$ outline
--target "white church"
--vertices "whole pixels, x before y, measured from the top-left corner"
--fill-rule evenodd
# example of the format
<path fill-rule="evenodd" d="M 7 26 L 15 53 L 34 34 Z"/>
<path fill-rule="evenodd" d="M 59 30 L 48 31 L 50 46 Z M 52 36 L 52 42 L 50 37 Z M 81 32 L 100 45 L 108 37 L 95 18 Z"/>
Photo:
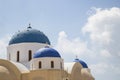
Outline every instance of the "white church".
<path fill-rule="evenodd" d="M 66 63 L 57 50 L 53 49 L 51 44 L 47 36 L 42 32 L 38 30 L 34 29 L 29 25 L 30 26 L 26 29 L 22 31 L 20 31 L 14 34 L 9 42 L 8 46 L 7 47 L 7 60 L 5 59 L 0 59 L 0 80 L 95 80 L 91 73 L 89 68 L 87 64 L 83 61 L 77 58 L 72 62 Z M 67 55 L 66 57 L 68 57 Z"/>

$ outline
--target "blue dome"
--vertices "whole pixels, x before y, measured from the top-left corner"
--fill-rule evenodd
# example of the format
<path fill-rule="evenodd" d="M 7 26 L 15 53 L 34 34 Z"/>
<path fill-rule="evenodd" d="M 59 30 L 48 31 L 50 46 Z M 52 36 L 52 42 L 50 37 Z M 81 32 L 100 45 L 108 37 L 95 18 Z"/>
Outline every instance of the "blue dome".
<path fill-rule="evenodd" d="M 54 49 L 52 48 L 46 48 L 48 47 L 40 49 L 34 54 L 33 58 L 34 57 L 35 58 L 48 57 L 60 57 L 61 58 L 60 54 Z"/>
<path fill-rule="evenodd" d="M 38 30 L 34 29 L 33 29 L 30 27 L 29 26 L 26 30 L 17 32 L 16 34 L 12 36 L 11 40 L 9 41 L 9 45 L 14 44 L 20 43 L 24 43 L 25 41 L 25 43 L 29 42 L 40 43 L 46 43 L 50 45 L 50 42 L 47 36 L 42 32 Z"/>
<path fill-rule="evenodd" d="M 82 66 L 84 68 L 88 68 L 87 64 L 83 61 L 78 59 L 75 59 L 74 62 L 79 62 Z"/>

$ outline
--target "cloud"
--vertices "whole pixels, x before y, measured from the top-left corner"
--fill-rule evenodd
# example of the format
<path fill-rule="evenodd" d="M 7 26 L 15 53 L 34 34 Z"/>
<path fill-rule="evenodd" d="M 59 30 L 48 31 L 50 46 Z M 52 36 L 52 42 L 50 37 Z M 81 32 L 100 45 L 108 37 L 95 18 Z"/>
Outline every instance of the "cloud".
<path fill-rule="evenodd" d="M 90 40 L 91 38 L 91 42 L 92 42 L 100 46 L 101 46 L 107 50 L 112 53 L 112 55 L 118 56 L 120 45 L 120 44 L 117 43 L 120 43 L 120 38 L 119 34 L 120 26 L 119 28 L 120 22 L 119 23 L 120 19 L 120 8 L 112 7 L 114 8 L 106 9 L 96 9 L 96 13 L 88 18 L 88 21 L 82 29 L 82 31 L 84 34 L 88 33 Z"/>
<path fill-rule="evenodd" d="M 90 67 L 94 74 L 99 75 L 97 74 L 101 75 L 99 74 L 105 74 L 106 70 L 107 69 L 111 67 L 105 63 L 97 63 L 99 64 L 94 64 L 90 65 Z"/>
<path fill-rule="evenodd" d="M 63 56 L 67 54 L 68 57 L 66 58 L 68 59 L 74 55 L 78 55 L 83 58 L 88 58 L 86 59 L 89 64 L 88 66 L 92 69 L 92 72 L 95 77 L 98 80 L 104 79 L 105 77 L 108 78 L 108 74 L 110 76 L 109 80 L 113 80 L 114 79 L 119 80 L 120 78 L 120 77 L 116 75 L 120 75 L 120 71 L 119 73 L 120 67 L 119 63 L 120 61 L 120 41 L 120 35 L 119 37 L 120 31 L 120 21 L 120 8 L 114 7 L 109 9 L 93 8 L 96 10 L 94 10 L 95 12 L 89 16 L 87 21 L 85 25 L 83 26 L 81 31 L 82 31 L 84 38 L 85 36 L 87 40 L 84 40 L 78 37 L 73 39 L 69 39 L 67 33 L 66 35 L 65 31 L 61 31 L 59 34 L 57 43 L 55 47 L 61 52 L 62 52 Z"/>
<path fill-rule="evenodd" d="M 105 10 L 100 9 L 96 9 L 96 13 L 88 18 L 88 22 L 86 24 L 82 29 L 83 34 L 84 33 L 87 33 L 88 32 L 90 36 L 90 39 L 93 41 L 99 42 L 105 44 L 109 44 L 112 40 L 112 36 L 114 35 L 112 35 L 116 29 L 120 29 L 119 27 L 120 23 L 119 24 L 120 18 L 120 9 L 118 8 L 114 8 L 116 7 L 109 9 L 103 9 Z"/>
<path fill-rule="evenodd" d="M 58 42 L 57 49 L 61 49 L 61 51 L 63 51 L 65 53 L 71 53 L 80 54 L 84 53 L 86 49 L 86 45 L 84 44 L 87 44 L 79 40 L 81 39 L 77 38 L 76 38 L 72 40 L 69 40 L 66 33 L 63 31 L 62 30 L 59 34 Z M 60 45 L 60 46 L 59 47 L 59 45 Z"/>
<path fill-rule="evenodd" d="M 119 77 L 120 71 L 119 73 L 120 69 L 120 64 L 114 65 L 111 63 L 107 63 L 101 62 L 99 63 L 90 65 L 89 67 L 90 67 L 92 74 L 93 72 L 94 77 L 100 80 L 102 79 L 103 80 L 109 77 L 109 80 L 113 80 L 114 77 L 115 80 L 119 80 L 120 79 L 120 75 Z"/>
<path fill-rule="evenodd" d="M 79 37 L 73 39 L 69 39 L 67 34 L 63 31 L 62 31 L 60 32 L 59 33 L 58 40 L 57 41 L 57 45 L 54 47 L 59 51 L 61 52 L 59 53 L 64 53 L 61 55 L 69 55 L 70 57 L 70 55 L 75 57 L 76 56 L 82 56 L 86 54 L 84 53 L 89 53 L 90 51 L 87 47 L 87 42 L 82 41 Z"/>
<path fill-rule="evenodd" d="M 0 39 L 0 58 L 4 59 L 8 58 L 5 56 L 7 56 L 7 52 L 6 48 L 8 44 L 9 39 L 10 39 L 9 35 L 6 35 L 6 36 Z"/>
<path fill-rule="evenodd" d="M 100 56 L 107 57 L 105 58 L 110 57 L 111 57 L 111 55 L 109 51 L 105 50 L 101 50 L 100 54 L 102 55 Z"/>
<path fill-rule="evenodd" d="M 96 7 L 96 13 L 92 14 L 88 19 L 87 23 L 85 25 L 82 29 L 82 31 L 85 36 L 88 35 L 90 40 L 91 45 L 91 49 L 90 50 L 94 51 L 94 54 L 97 54 L 95 59 L 95 56 L 94 58 L 97 62 L 93 64 L 91 64 L 90 68 L 91 68 L 93 73 L 96 77 L 96 78 L 100 77 L 98 78 L 104 77 L 109 75 L 111 80 L 115 78 L 117 78 L 117 80 L 119 80 L 120 78 L 116 75 L 120 75 L 119 71 L 120 69 L 120 64 L 119 66 L 120 58 L 120 43 L 119 45 L 120 41 L 120 35 L 119 37 L 120 31 L 119 32 L 120 28 L 120 26 L 119 28 L 120 22 L 119 23 L 120 19 L 120 8 L 115 7 L 108 9 L 99 9 L 101 8 L 97 9 Z M 113 72 L 111 73 L 108 72 Z"/>

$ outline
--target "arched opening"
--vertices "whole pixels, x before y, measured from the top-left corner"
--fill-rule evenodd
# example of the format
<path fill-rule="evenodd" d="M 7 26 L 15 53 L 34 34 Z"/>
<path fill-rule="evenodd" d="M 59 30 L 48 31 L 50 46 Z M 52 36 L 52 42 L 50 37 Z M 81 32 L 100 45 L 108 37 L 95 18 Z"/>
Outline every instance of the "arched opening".
<path fill-rule="evenodd" d="M 19 62 L 19 57 L 20 57 L 19 53 L 21 52 L 17 51 L 17 62 Z"/>
<path fill-rule="evenodd" d="M 39 69 L 42 68 L 42 63 L 43 62 L 39 61 Z"/>
<path fill-rule="evenodd" d="M 54 61 L 51 61 L 51 68 L 54 68 Z"/>
<path fill-rule="evenodd" d="M 32 51 L 30 49 L 28 52 L 28 60 L 29 62 L 32 58 Z"/>

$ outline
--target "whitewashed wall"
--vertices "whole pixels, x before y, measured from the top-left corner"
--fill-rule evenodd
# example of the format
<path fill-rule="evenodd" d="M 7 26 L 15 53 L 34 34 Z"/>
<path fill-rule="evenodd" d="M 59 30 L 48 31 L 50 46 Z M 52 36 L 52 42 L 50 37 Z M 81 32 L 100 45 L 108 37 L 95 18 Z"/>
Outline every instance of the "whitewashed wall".
<path fill-rule="evenodd" d="M 19 51 L 19 62 L 23 64 L 27 67 L 28 67 L 29 63 L 29 59 L 28 61 L 29 57 L 28 54 L 29 56 L 29 50 L 33 51 L 32 52 L 32 57 L 33 59 L 33 54 L 38 50 L 41 48 L 46 47 L 44 46 L 48 46 L 48 44 L 34 43 L 20 43 L 18 44 L 13 44 L 8 46 L 7 49 L 7 54 L 8 60 L 15 61 L 16 63 L 17 59 L 17 51 Z"/>
<path fill-rule="evenodd" d="M 41 58 L 36 58 L 31 60 L 30 63 L 30 68 L 31 70 L 35 70 L 39 69 L 39 62 L 40 60 L 42 64 L 40 69 L 63 69 L 64 65 L 63 59 L 55 57 L 45 57 Z M 54 61 L 54 68 L 51 68 L 51 61 Z M 62 63 L 62 67 L 61 65 Z"/>

